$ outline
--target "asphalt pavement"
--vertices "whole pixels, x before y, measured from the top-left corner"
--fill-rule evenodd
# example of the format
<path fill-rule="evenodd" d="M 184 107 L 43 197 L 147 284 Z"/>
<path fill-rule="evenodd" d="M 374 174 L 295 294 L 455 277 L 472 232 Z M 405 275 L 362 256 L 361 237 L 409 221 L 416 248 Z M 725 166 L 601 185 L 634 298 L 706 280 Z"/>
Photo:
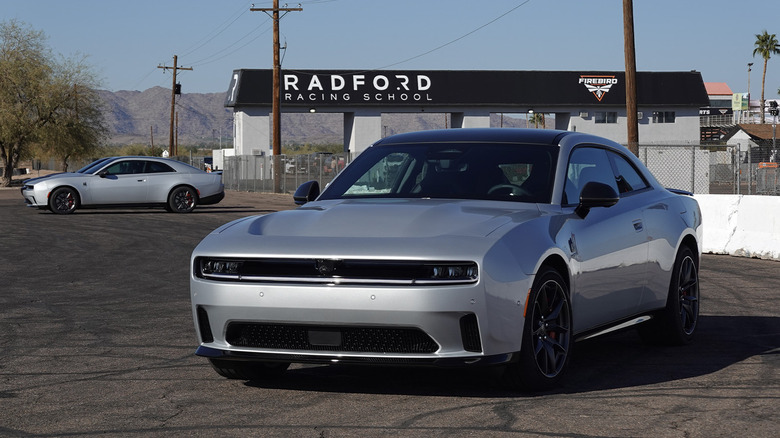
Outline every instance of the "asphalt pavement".
<path fill-rule="evenodd" d="M 291 196 L 232 192 L 219 205 L 199 207 L 191 214 L 167 214 L 164 209 L 80 210 L 67 217 L 25 207 L 18 188 L 0 189 L 0 437 L 126 436 L 405 437 L 485 436 L 494 437 L 777 437 L 780 399 L 780 262 L 705 254 L 701 269 L 702 314 L 695 343 L 684 347 L 644 346 L 633 330 L 577 343 L 564 387 L 545 393 L 516 393 L 496 385 L 491 370 L 376 368 L 295 365 L 278 380 L 255 382 L 229 380 L 219 377 L 203 358 L 193 356 L 197 344 L 189 303 L 188 268 L 190 252 L 208 232 L 232 219 L 294 207 Z"/>

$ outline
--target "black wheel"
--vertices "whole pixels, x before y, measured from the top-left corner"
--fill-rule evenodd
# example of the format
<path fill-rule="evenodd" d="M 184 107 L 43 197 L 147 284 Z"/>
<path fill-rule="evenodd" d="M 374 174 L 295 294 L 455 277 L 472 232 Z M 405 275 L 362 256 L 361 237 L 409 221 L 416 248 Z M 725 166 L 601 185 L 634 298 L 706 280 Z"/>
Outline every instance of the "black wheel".
<path fill-rule="evenodd" d="M 676 345 L 684 345 L 692 341 L 698 322 L 700 299 L 699 291 L 698 264 L 692 250 L 684 245 L 678 252 L 672 273 L 666 307 L 656 314 L 652 320 L 638 327 L 639 334 L 644 341 L 655 344 Z"/>
<path fill-rule="evenodd" d="M 50 195 L 49 199 L 48 208 L 53 212 L 59 214 L 70 214 L 77 209 L 79 201 L 78 193 L 74 189 L 66 187 L 62 187 L 57 189 Z"/>
<path fill-rule="evenodd" d="M 252 362 L 234 361 L 218 359 L 209 359 L 214 370 L 221 376 L 229 379 L 248 380 L 262 380 L 280 376 L 286 371 L 290 364 L 282 362 Z"/>
<path fill-rule="evenodd" d="M 542 270 L 537 276 L 528 299 L 521 349 L 518 360 L 507 365 L 504 376 L 506 381 L 510 386 L 522 389 L 539 390 L 548 389 L 558 384 L 567 368 L 572 344 L 572 316 L 567 285 L 559 273 L 551 268 Z"/>
<path fill-rule="evenodd" d="M 183 186 L 175 188 L 169 195 L 167 206 L 168 211 L 180 213 L 187 213 L 192 211 L 197 204 L 197 193 L 190 187 Z"/>

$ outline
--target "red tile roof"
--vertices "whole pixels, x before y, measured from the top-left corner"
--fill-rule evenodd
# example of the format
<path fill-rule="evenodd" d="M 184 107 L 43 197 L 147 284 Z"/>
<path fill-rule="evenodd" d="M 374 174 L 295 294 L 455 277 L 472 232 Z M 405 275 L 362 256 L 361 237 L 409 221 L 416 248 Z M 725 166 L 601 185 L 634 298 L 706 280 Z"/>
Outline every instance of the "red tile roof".
<path fill-rule="evenodd" d="M 731 90 L 727 84 L 723 82 L 704 82 L 705 88 L 708 95 L 729 95 L 729 96 L 733 94 Z"/>

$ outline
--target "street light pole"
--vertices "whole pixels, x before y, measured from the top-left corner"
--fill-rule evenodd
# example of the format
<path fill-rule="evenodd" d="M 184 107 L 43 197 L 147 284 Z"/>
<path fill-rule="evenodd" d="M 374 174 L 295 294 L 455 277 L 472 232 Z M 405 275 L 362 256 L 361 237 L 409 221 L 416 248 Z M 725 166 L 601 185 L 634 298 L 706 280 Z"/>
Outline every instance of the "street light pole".
<path fill-rule="evenodd" d="M 748 118 L 747 122 L 750 122 L 750 72 L 752 71 L 752 67 L 753 63 L 751 62 L 747 64 L 748 68 L 748 84 L 747 101 L 748 99 L 747 106 L 747 112 Z"/>

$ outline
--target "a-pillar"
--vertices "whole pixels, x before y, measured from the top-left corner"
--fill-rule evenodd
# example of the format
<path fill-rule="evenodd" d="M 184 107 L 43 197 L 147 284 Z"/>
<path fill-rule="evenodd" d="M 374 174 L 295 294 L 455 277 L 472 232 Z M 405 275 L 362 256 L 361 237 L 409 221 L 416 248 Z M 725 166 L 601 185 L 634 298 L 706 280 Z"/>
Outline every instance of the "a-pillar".
<path fill-rule="evenodd" d="M 344 113 L 344 143 L 347 150 L 355 157 L 373 143 L 381 138 L 381 112 L 364 112 L 356 113 L 354 112 Z"/>
<path fill-rule="evenodd" d="M 490 128 L 490 113 L 464 112 L 453 112 L 451 115 L 451 122 L 452 128 Z"/>

